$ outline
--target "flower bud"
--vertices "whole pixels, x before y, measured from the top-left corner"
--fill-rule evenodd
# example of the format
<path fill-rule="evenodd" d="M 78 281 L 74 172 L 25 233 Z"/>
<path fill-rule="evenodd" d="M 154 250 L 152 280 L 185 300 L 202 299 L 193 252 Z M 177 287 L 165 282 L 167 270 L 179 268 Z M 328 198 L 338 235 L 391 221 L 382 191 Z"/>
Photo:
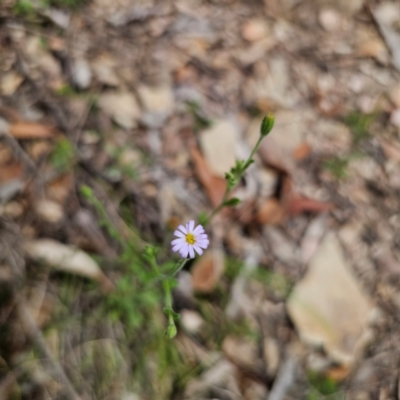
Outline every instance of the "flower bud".
<path fill-rule="evenodd" d="M 269 113 L 268 115 L 264 117 L 262 123 L 261 122 L 260 135 L 263 137 L 267 136 L 271 131 L 274 125 L 274 121 L 275 121 L 274 117 L 272 113 Z"/>
<path fill-rule="evenodd" d="M 166 333 L 166 335 L 171 339 L 175 337 L 177 333 L 177 329 L 174 322 L 173 324 L 173 322 L 169 324 Z"/>

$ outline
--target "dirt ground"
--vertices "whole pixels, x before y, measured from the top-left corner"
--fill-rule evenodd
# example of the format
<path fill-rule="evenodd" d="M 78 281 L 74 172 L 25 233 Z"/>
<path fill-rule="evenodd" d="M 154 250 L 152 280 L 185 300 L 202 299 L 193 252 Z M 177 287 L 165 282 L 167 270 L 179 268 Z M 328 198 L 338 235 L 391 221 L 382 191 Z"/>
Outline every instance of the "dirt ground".
<path fill-rule="evenodd" d="M 400 400 L 400 234 L 400 2 L 385 0 L 181 0 L 177 1 L 93 0 L 0 0 L 0 399 L 255 400 L 305 399 Z M 225 174 L 239 160 L 246 160 L 259 137 L 261 120 L 270 112 L 276 117 L 273 130 L 262 142 L 249 169 L 232 193 L 241 203 L 222 210 L 205 228 L 211 244 L 203 255 L 190 260 L 178 274 L 173 292 L 173 310 L 181 316 L 176 320 L 177 334 L 172 340 L 165 335 L 169 312 L 164 310 L 163 273 L 180 258 L 170 250 L 174 229 L 190 220 L 200 221 L 221 203 L 226 186 Z"/>

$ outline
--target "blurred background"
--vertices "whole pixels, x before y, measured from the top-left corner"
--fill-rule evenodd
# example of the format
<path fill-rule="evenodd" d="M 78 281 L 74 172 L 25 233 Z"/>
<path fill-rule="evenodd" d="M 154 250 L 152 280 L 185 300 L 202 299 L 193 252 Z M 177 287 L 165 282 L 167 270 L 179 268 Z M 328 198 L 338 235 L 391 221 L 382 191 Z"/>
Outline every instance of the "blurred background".
<path fill-rule="evenodd" d="M 308 399 L 395 400 L 400 398 L 400 293 L 400 196 L 400 2 L 387 0 L 182 0 L 176 1 L 94 0 L 0 0 L 0 399 L 208 400 Z M 220 203 L 226 186 L 224 175 L 238 159 L 247 159 L 258 138 L 261 120 L 268 111 L 275 115 L 275 128 L 262 142 L 253 164 L 233 193 L 242 203 L 219 213 L 206 228 L 211 244 L 205 255 L 190 261 L 179 274 L 173 296 L 179 334 L 173 339 L 167 338 L 162 287 L 144 253 L 145 246 L 156 246 L 159 266 L 175 264 L 179 257 L 170 251 L 174 228 L 211 211 Z"/>

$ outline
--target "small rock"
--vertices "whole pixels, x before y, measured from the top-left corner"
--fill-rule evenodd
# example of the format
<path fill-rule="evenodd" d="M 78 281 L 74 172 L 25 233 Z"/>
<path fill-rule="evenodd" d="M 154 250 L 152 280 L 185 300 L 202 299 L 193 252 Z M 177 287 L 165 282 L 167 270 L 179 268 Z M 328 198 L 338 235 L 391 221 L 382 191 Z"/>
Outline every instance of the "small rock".
<path fill-rule="evenodd" d="M 1 93 L 6 96 L 11 96 L 17 89 L 20 86 L 24 79 L 22 76 L 17 73 L 13 71 L 11 71 L 6 74 L 3 77 L 1 81 Z"/>
<path fill-rule="evenodd" d="M 391 124 L 398 128 L 400 128 L 400 108 L 397 109 L 393 111 L 392 112 L 390 116 L 390 120 Z"/>
<path fill-rule="evenodd" d="M 180 322 L 183 328 L 188 332 L 192 334 L 197 334 L 200 330 L 204 323 L 203 319 L 201 317 L 196 311 L 184 309 L 181 313 Z"/>
<path fill-rule="evenodd" d="M 57 223 L 61 221 L 64 217 L 64 213 L 62 207 L 57 203 L 51 200 L 41 199 L 35 205 L 35 210 L 39 217 L 46 221 L 50 223 Z"/>
<path fill-rule="evenodd" d="M 236 157 L 235 158 L 239 139 L 237 128 L 230 120 L 219 120 L 212 127 L 202 132 L 200 136 L 200 141 L 204 156 L 213 173 L 220 177 L 224 177 L 226 172 L 227 172 L 235 165 Z"/>
<path fill-rule="evenodd" d="M 90 85 L 92 78 L 92 72 L 88 63 L 85 59 L 79 59 L 74 62 L 72 69 L 72 79 L 75 85 L 80 89 L 87 89 Z"/>
<path fill-rule="evenodd" d="M 103 84 L 111 87 L 115 87 L 119 85 L 119 79 L 115 71 L 116 66 L 116 62 L 114 58 L 107 54 L 103 54 L 91 61 L 91 66 L 95 77 L 99 82 Z"/>
<path fill-rule="evenodd" d="M 100 98 L 99 103 L 100 108 L 107 114 L 111 116 L 117 124 L 126 129 L 130 129 L 135 128 L 140 117 L 141 113 L 138 103 L 134 95 L 128 92 L 119 91 L 117 92 L 111 92 L 103 94 Z"/>
<path fill-rule="evenodd" d="M 319 21 L 319 22 L 324 29 L 329 32 L 337 31 L 340 27 L 341 23 L 341 17 L 339 13 L 335 10 L 331 9 L 325 9 L 321 10 L 318 17 Z"/>
<path fill-rule="evenodd" d="M 363 293 L 354 277 L 350 272 L 339 243 L 335 235 L 331 233 L 326 236 L 311 260 L 307 274 L 295 287 L 287 302 L 288 311 L 296 326 L 302 339 L 310 345 L 323 346 L 328 355 L 335 361 L 344 365 L 351 365 L 356 361 L 358 353 L 365 345 L 370 333 L 367 328 L 370 313 L 372 309 L 370 301 Z"/>
<path fill-rule="evenodd" d="M 252 42 L 257 41 L 264 38 L 268 35 L 269 32 L 269 28 L 265 20 L 256 19 L 252 19 L 243 24 L 242 29 L 242 35 L 245 40 Z"/>
<path fill-rule="evenodd" d="M 144 122 L 148 125 L 155 128 L 161 126 L 164 121 L 173 111 L 175 104 L 174 95 L 171 86 L 167 85 L 155 86 L 150 86 L 140 85 L 137 89 L 139 99 L 145 110 L 145 114 L 143 117 Z"/>

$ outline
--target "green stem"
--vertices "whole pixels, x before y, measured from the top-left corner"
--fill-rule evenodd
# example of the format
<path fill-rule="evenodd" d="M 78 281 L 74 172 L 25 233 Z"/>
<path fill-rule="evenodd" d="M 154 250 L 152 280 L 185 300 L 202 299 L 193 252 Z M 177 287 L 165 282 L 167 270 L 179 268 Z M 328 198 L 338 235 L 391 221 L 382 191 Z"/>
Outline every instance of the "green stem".
<path fill-rule="evenodd" d="M 175 270 L 172 275 L 173 276 L 174 276 L 179 272 L 182 270 L 186 263 L 189 259 L 187 257 L 185 260 L 184 258 Z"/>
<path fill-rule="evenodd" d="M 175 324 L 173 312 L 172 307 L 172 293 L 170 284 L 170 280 L 168 278 L 163 281 L 163 285 L 165 294 L 165 302 L 166 310 L 168 310 L 168 327 L 166 333 L 167 336 L 171 339 L 176 336 L 177 332 L 177 329 Z"/>
<path fill-rule="evenodd" d="M 224 206 L 226 201 L 227 201 L 229 193 L 232 188 L 231 188 L 227 185 L 223 198 L 221 202 L 212 212 L 207 218 L 205 224 L 203 225 L 207 225 L 210 222 L 213 217 L 221 211 Z M 254 155 L 258 149 L 261 142 L 263 138 L 264 137 L 260 136 L 257 142 L 250 155 L 246 161 L 242 170 L 240 174 L 239 179 L 242 177 L 245 171 L 251 164 Z"/>
<path fill-rule="evenodd" d="M 172 309 L 172 294 L 169 280 L 167 279 L 166 278 L 163 282 L 164 289 L 165 295 L 165 306 Z"/>
<path fill-rule="evenodd" d="M 153 270 L 157 277 L 160 276 L 160 271 L 157 263 L 154 258 L 152 258 L 148 261 L 150 261 L 150 264 Z"/>
<path fill-rule="evenodd" d="M 252 152 L 248 158 L 243 169 L 243 173 L 246 170 L 251 163 L 251 161 L 253 158 L 253 157 L 257 151 L 261 142 L 264 139 L 262 138 L 264 137 L 260 136 L 255 146 L 252 151 Z"/>
<path fill-rule="evenodd" d="M 207 218 L 207 219 L 204 225 L 207 225 L 212 218 L 221 211 L 228 197 L 228 195 L 230 191 L 229 187 L 227 185 L 223 198 L 221 202 L 212 212 Z"/>

